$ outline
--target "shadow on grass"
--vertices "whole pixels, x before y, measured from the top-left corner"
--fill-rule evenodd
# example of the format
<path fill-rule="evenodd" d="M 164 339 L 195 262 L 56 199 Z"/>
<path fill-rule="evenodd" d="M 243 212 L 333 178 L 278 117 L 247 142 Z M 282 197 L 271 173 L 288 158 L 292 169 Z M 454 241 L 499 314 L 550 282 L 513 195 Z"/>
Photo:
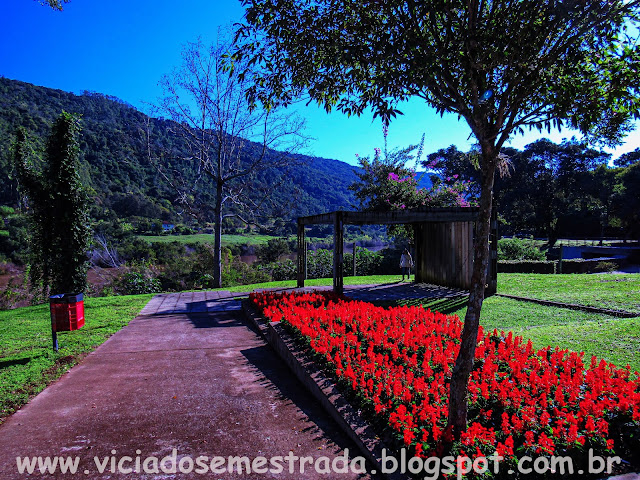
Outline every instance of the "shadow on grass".
<path fill-rule="evenodd" d="M 25 358 L 9 360 L 0 361 L 0 370 L 6 368 L 17 365 L 25 365 L 29 363 L 32 359 L 32 357 L 25 357 Z"/>
<path fill-rule="evenodd" d="M 405 305 L 408 306 L 418 306 L 427 309 L 445 314 L 450 314 L 466 306 L 468 299 L 468 295 L 460 295 L 460 296 L 441 298 L 422 298 L 399 300 L 383 300 L 371 302 L 376 305 L 386 308 Z"/>

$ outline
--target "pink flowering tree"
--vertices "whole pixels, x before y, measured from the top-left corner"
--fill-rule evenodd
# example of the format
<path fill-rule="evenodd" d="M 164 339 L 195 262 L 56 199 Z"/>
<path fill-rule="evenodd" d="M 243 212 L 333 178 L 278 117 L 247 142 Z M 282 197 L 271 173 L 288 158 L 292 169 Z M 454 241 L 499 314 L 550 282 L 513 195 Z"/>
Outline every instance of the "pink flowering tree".
<path fill-rule="evenodd" d="M 361 209 L 372 211 L 383 211 L 411 209 L 425 207 L 445 207 L 449 206 L 468 207 L 476 204 L 469 190 L 470 182 L 462 181 L 457 175 L 442 178 L 437 169 L 432 168 L 430 172 L 418 172 L 407 164 L 420 164 L 423 150 L 424 135 L 420 143 L 406 148 L 388 153 L 385 146 L 384 152 L 375 147 L 373 158 L 357 156 L 362 171 L 356 173 L 359 179 L 349 187 L 355 194 Z M 388 233 L 393 237 L 411 239 L 413 234 L 412 230 L 399 226 L 389 226 Z M 431 187 L 421 186 L 426 182 L 422 181 L 424 176 L 430 176 Z M 386 129 L 384 133 L 386 146 Z"/>
<path fill-rule="evenodd" d="M 424 141 L 424 135 L 420 143 L 401 150 L 383 154 L 379 148 L 375 148 L 373 158 L 357 156 L 362 171 L 357 173 L 359 179 L 350 186 L 359 202 L 362 209 L 377 211 L 399 210 L 426 207 L 443 207 L 452 206 L 467 207 L 475 204 L 475 198 L 470 194 L 468 181 L 462 181 L 457 174 L 447 177 L 440 176 L 436 164 L 430 166 L 430 171 L 420 173 L 406 165 L 413 162 L 420 164 Z M 430 187 L 421 186 L 423 178 L 428 174 L 432 183 Z"/>

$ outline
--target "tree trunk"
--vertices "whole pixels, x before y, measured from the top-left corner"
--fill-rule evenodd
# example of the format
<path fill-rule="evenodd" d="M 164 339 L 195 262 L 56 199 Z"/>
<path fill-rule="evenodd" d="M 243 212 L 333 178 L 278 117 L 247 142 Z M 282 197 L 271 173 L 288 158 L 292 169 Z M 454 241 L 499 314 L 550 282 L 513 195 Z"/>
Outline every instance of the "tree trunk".
<path fill-rule="evenodd" d="M 221 248 L 222 211 L 223 184 L 219 182 L 216 191 L 216 202 L 214 212 L 214 264 L 213 268 L 214 286 L 216 288 L 222 288 L 222 271 Z"/>
<path fill-rule="evenodd" d="M 459 353 L 452 374 L 450 388 L 448 425 L 453 428 L 453 433 L 456 439 L 467 427 L 467 394 L 469 377 L 473 367 L 479 327 L 479 321 L 481 309 L 484 298 L 489 258 L 489 239 L 491 228 L 492 199 L 497 156 L 494 147 L 490 145 L 482 145 L 482 179 L 479 215 L 477 221 L 477 231 L 474 241 L 474 259 L 469 300 L 464 322 Z"/>

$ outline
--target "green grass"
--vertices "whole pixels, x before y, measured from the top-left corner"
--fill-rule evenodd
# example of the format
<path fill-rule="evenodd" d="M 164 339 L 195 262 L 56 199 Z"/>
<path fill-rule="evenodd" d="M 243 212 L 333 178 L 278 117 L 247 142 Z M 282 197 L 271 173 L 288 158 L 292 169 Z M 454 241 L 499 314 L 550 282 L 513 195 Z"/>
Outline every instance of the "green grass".
<path fill-rule="evenodd" d="M 556 275 L 534 274 L 504 274 L 498 274 L 498 293 L 513 295 L 537 299 L 555 301 L 596 307 L 623 310 L 640 313 L 640 274 L 576 274 Z"/>
<path fill-rule="evenodd" d="M 485 330 L 511 331 L 532 342 L 537 350 L 550 345 L 579 352 L 585 352 L 585 361 L 590 363 L 590 357 L 594 355 L 618 366 L 623 367 L 629 364 L 632 370 L 640 372 L 640 318 L 622 319 L 615 317 L 555 307 L 546 306 L 494 296 L 484 300 L 480 323 Z M 422 305 L 433 310 L 449 314 L 454 314 L 463 319 L 466 312 L 466 296 L 456 300 L 416 300 L 399 302 L 405 304 Z"/>
<path fill-rule="evenodd" d="M 177 242 L 185 244 L 208 243 L 213 244 L 214 240 L 212 234 L 194 234 L 192 235 L 139 235 L 138 238 L 152 242 L 166 243 Z M 228 245 L 242 245 L 246 244 L 253 245 L 259 245 L 266 244 L 269 240 L 277 237 L 266 235 L 249 234 L 251 235 L 222 235 L 222 242 L 223 246 Z"/>
<path fill-rule="evenodd" d="M 89 298 L 85 299 L 85 327 L 73 332 L 62 332 L 58 334 L 59 352 L 53 352 L 52 345 L 49 308 L 48 304 L 21 308 L 8 311 L 0 311 L 0 422 L 70 368 L 99 345 L 133 319 L 153 295 L 139 295 L 115 297 Z"/>

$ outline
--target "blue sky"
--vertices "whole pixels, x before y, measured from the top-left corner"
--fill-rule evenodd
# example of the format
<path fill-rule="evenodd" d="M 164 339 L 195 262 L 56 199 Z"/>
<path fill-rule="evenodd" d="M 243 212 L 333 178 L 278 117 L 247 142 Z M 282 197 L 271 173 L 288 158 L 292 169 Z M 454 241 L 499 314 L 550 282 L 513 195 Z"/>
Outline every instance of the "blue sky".
<path fill-rule="evenodd" d="M 80 94 L 85 90 L 113 95 L 143 110 L 146 103 L 153 103 L 161 93 L 158 84 L 159 78 L 179 64 L 182 45 L 201 36 L 205 42 L 213 41 L 218 27 L 240 21 L 244 11 L 238 0 L 108 0 L 74 0 L 66 5 L 63 12 L 54 11 L 32 0 L 3 0 L 3 10 L 0 22 L 0 76 Z M 338 112 L 327 114 L 321 108 L 297 106 L 297 110 L 307 121 L 307 134 L 314 138 L 305 153 L 356 163 L 355 155 L 372 155 L 374 147 L 382 147 L 383 139 L 379 120 L 373 121 L 371 114 L 360 117 L 348 117 Z M 429 153 L 453 144 L 466 152 L 474 141 L 466 124 L 450 114 L 442 118 L 423 102 L 413 101 L 400 108 L 406 113 L 391 123 L 388 139 L 390 149 L 416 143 L 425 132 L 425 152 Z M 625 144 L 614 152 L 614 157 L 640 147 L 640 133 L 636 131 L 629 136 Z M 511 145 L 519 149 L 541 137 L 536 131 L 523 136 L 515 136 Z M 573 134 L 568 131 L 543 135 L 557 142 Z"/>

